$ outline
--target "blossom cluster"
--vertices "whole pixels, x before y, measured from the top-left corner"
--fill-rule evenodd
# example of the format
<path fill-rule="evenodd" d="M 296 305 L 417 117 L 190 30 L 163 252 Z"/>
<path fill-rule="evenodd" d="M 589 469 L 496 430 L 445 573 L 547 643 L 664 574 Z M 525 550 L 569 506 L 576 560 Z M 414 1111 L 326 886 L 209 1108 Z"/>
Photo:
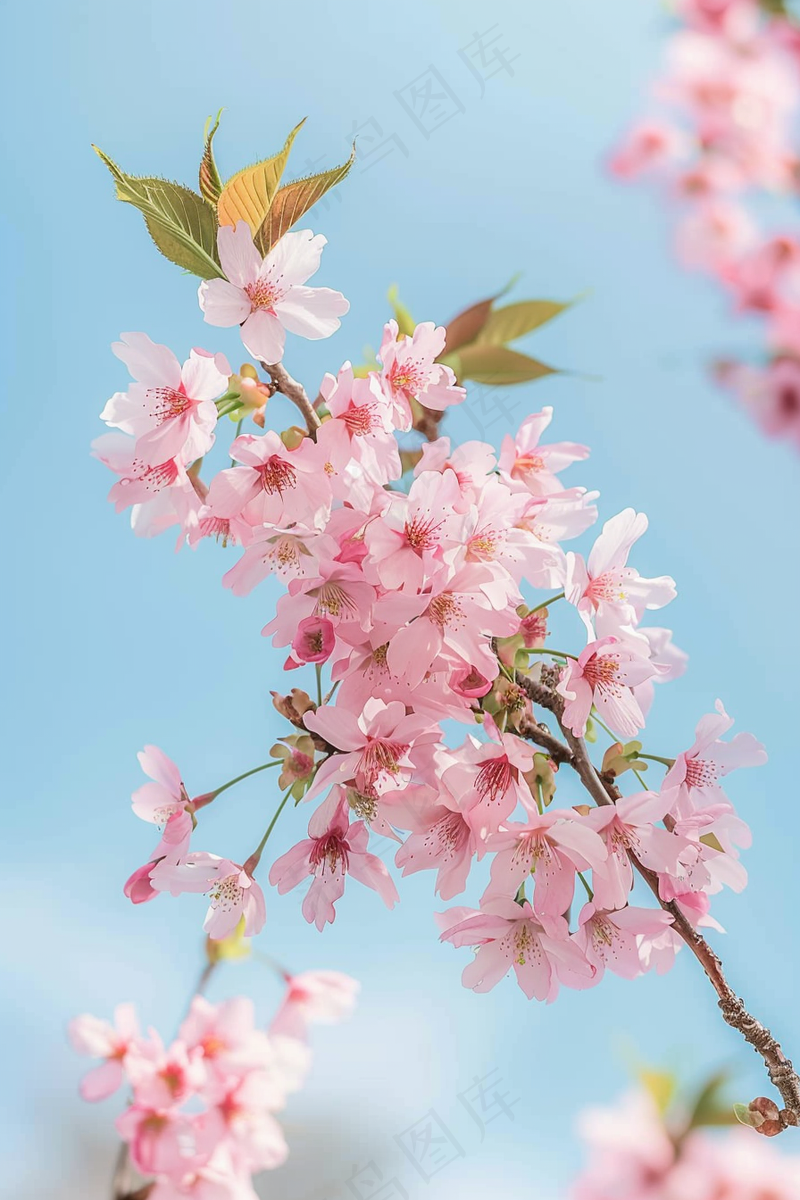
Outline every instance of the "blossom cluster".
<path fill-rule="evenodd" d="M 71 1021 L 69 1033 L 77 1052 L 103 1061 L 83 1078 L 80 1094 L 89 1102 L 102 1101 L 124 1086 L 128 1092 L 128 1106 L 115 1123 L 135 1169 L 154 1181 L 148 1193 L 150 1200 L 178 1200 L 183 1197 L 220 1200 L 256 1200 L 250 1177 L 256 1172 L 280 1166 L 289 1151 L 276 1114 L 284 1108 L 289 1095 L 301 1088 L 311 1063 L 306 1029 L 313 1022 L 335 1023 L 351 1013 L 358 985 L 346 976 L 332 971 L 309 971 L 286 979 L 285 997 L 267 1032 L 257 1027 L 252 1000 L 239 996 L 214 1005 L 196 994 L 175 1040 L 167 1046 L 154 1029 L 142 1034 L 133 1004 L 118 1004 L 112 1023 L 86 1014 Z"/>
<path fill-rule="evenodd" d="M 488 874 L 478 908 L 456 906 L 437 916 L 443 941 L 478 950 L 463 975 L 465 985 L 485 992 L 513 969 L 526 996 L 550 1001 L 561 987 L 590 988 L 608 969 L 626 978 L 669 967 L 682 941 L 673 927 L 676 910 L 694 925 L 714 925 L 709 898 L 726 885 L 740 891 L 747 879 L 738 855 L 750 835 L 721 786 L 728 771 L 765 762 L 764 748 L 748 733 L 722 741 L 732 724 L 721 703 L 698 723 L 694 744 L 674 757 L 645 754 L 639 741 L 657 684 L 674 679 L 686 665 L 667 628 L 642 623 L 677 594 L 670 576 L 643 577 L 629 561 L 648 521 L 629 508 L 606 521 L 587 556 L 564 547 L 597 521 L 596 492 L 563 483 L 561 474 L 590 454 L 581 443 L 546 441 L 551 408 L 528 415 L 500 447 L 434 436 L 409 456 L 408 442 L 420 413 L 439 416 L 466 396 L 443 356 L 446 330 L 425 322 L 403 337 L 393 320 L 385 326 L 376 368 L 360 375 L 348 363 L 323 378 L 305 430 L 266 428 L 266 387 L 254 367 L 234 378 L 220 356 L 194 350 L 186 365 L 139 333 L 114 347 L 136 381 L 106 405 L 104 420 L 119 431 L 101 440 L 95 451 L 121 476 L 110 495 L 119 508 L 131 506 L 137 534 L 178 526 L 180 543 L 215 538 L 240 556 L 222 578 L 240 596 L 274 573 L 286 587 L 262 633 L 287 652 L 285 671 L 314 667 L 318 700 L 299 688 L 273 699 L 293 729 L 272 749 L 285 799 L 312 806 L 305 837 L 270 865 L 268 881 L 282 893 L 306 883 L 302 914 L 320 929 L 333 920 L 349 876 L 371 888 L 392 908 L 399 894 L 386 864 L 369 849 L 371 834 L 397 842 L 395 861 L 403 875 L 431 870 L 439 897 L 451 901 Z M 307 231 L 287 234 L 263 260 L 245 223 L 220 229 L 219 254 L 228 278 L 201 284 L 200 301 L 209 322 L 240 327 L 243 341 L 269 374 L 284 328 L 313 337 L 331 333 L 347 303 L 338 293 L 303 286 L 318 265 L 322 241 Z M 163 893 L 206 892 L 211 900 L 205 928 L 213 938 L 225 937 L 243 919 L 248 936 L 265 923 L 265 898 L 254 876 L 274 821 L 257 849 L 236 861 L 191 847 L 203 809 L 223 789 L 191 798 L 175 765 L 152 746 L 140 757 L 152 781 L 134 795 L 134 812 L 162 828 L 161 841 L 125 886 L 134 903 Z M 607 784 L 630 769 L 641 788 L 592 808 L 582 803 L 575 776 L 561 784 L 570 750 L 552 737 L 534 706 L 542 694 L 573 742 L 601 728 L 611 736 L 602 776 Z M 202 481 L 203 460 L 230 405 L 234 416 L 256 415 L 259 432 L 238 434 L 229 449 L 231 463 Z M 557 602 L 575 614 L 576 654 L 549 645 L 549 611 Z M 631 904 L 635 865 L 651 873 L 664 908 Z M 648 759 L 668 767 L 660 787 L 644 786 Z M 111 453 L 107 438 L 124 439 L 125 449 Z M 587 900 L 575 909 L 576 886 Z"/>
<path fill-rule="evenodd" d="M 728 1130 L 718 1137 L 702 1126 L 716 1123 L 714 1119 L 694 1121 L 690 1112 L 683 1111 L 678 1122 L 670 1123 L 652 1095 L 644 1088 L 631 1091 L 614 1106 L 586 1109 L 579 1119 L 579 1131 L 589 1150 L 588 1161 L 569 1191 L 570 1200 L 722 1200 L 800 1200 L 800 1159 L 779 1154 L 763 1139 L 751 1137 L 742 1127 Z"/>
<path fill-rule="evenodd" d="M 679 0 L 676 13 L 682 25 L 670 35 L 665 67 L 653 90 L 655 98 L 669 113 L 639 122 L 627 135 L 609 160 L 612 173 L 624 180 L 650 176 L 679 211 L 676 233 L 677 252 L 685 266 L 704 271 L 720 284 L 737 313 L 759 318 L 767 351 L 761 364 L 732 361 L 718 364 L 717 372 L 768 436 L 786 438 L 800 449 L 800 236 L 792 229 L 767 228 L 763 219 L 765 193 L 796 198 L 800 177 L 797 146 L 800 105 L 800 28 L 784 12 L 769 12 L 755 0 Z"/>

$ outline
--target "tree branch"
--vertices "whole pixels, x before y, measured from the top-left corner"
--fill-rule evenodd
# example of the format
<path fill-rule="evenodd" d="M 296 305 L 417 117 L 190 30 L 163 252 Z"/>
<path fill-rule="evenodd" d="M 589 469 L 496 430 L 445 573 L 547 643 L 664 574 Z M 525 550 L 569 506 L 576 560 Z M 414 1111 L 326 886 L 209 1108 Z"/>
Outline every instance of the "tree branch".
<path fill-rule="evenodd" d="M 321 421 L 302 385 L 287 372 L 281 363 L 267 364 L 261 361 L 260 365 L 268 374 L 276 390 L 285 395 L 300 411 L 304 418 L 309 435 L 315 440 L 317 429 L 321 426 Z"/>
<path fill-rule="evenodd" d="M 764 1124 L 774 1124 L 776 1133 L 787 1127 L 800 1125 L 800 1079 L 778 1042 L 768 1029 L 748 1012 L 742 999 L 738 997 L 726 980 L 720 958 L 693 926 L 676 902 L 663 900 L 660 895 L 658 876 L 643 864 L 634 853 L 628 852 L 633 866 L 651 890 L 661 907 L 672 916 L 674 928 L 702 966 L 717 995 L 719 1008 L 725 1021 L 739 1032 L 764 1060 L 770 1080 L 782 1097 L 785 1107 L 778 1112 L 776 1120 Z M 531 700 L 552 712 L 559 722 L 570 757 L 563 760 L 571 765 L 596 804 L 601 807 L 613 804 L 622 797 L 615 784 L 598 772 L 591 760 L 584 740 L 575 736 L 562 722 L 563 702 L 558 694 L 542 684 L 516 672 L 516 681 L 525 691 Z"/>

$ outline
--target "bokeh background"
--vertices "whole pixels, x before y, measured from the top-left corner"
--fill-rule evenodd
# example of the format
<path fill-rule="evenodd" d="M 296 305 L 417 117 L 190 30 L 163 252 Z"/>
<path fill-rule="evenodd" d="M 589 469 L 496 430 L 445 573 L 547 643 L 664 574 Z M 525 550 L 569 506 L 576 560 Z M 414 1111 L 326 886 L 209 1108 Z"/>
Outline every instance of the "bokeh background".
<path fill-rule="evenodd" d="M 590 443 L 594 454 L 569 480 L 599 488 L 604 518 L 630 503 L 650 514 L 651 531 L 635 555 L 643 574 L 673 573 L 681 591 L 667 618 L 691 659 L 689 674 L 660 692 L 646 738 L 655 753 L 670 754 L 691 742 L 696 720 L 720 695 L 739 724 L 769 744 L 769 766 L 733 779 L 730 790 L 755 833 L 748 892 L 714 903 L 728 936 L 715 936 L 731 978 L 763 1018 L 797 1051 L 796 808 L 800 470 L 789 448 L 765 442 L 705 377 L 709 356 L 748 345 L 747 323 L 732 320 L 713 287 L 680 272 L 669 250 L 668 219 L 644 189 L 620 189 L 603 175 L 606 148 L 636 113 L 659 58 L 665 15 L 656 1 L 408 0 L 401 6 L 272 3 L 267 0 L 43 3 L 7 8 L 2 212 L 4 589 L 3 850 L 1 1190 L 14 1199 L 107 1197 L 115 1101 L 90 1111 L 75 1093 L 83 1068 L 63 1037 L 69 1015 L 132 999 L 167 1034 L 178 1021 L 199 965 L 202 897 L 132 908 L 121 894 L 122 881 L 150 850 L 151 833 L 129 815 L 128 793 L 141 782 L 134 752 L 154 740 L 179 762 L 191 792 L 202 792 L 260 761 L 282 728 L 268 701 L 283 657 L 258 635 L 278 593 L 268 586 L 239 601 L 218 585 L 233 557 L 212 545 L 175 555 L 172 537 L 138 542 L 104 499 L 111 479 L 87 454 L 104 400 L 127 379 L 108 347 L 121 330 L 144 330 L 182 355 L 197 343 L 242 359 L 236 332 L 204 327 L 192 280 L 156 255 L 134 210 L 114 202 L 111 180 L 89 147 L 94 141 L 129 171 L 194 181 L 205 115 L 227 105 L 216 147 L 223 174 L 275 150 L 300 116 L 310 117 L 293 154 L 296 174 L 340 162 L 358 128 L 361 164 L 309 223 L 330 238 L 318 282 L 341 289 L 353 305 L 341 331 L 325 344 L 290 340 L 286 364 L 309 385 L 379 338 L 392 281 L 418 319 L 442 320 L 523 272 L 515 296 L 586 297 L 525 348 L 575 372 L 467 404 L 448 421 L 453 436 L 497 441 L 528 412 L 552 403 L 556 436 Z M 607 1100 L 625 1085 L 633 1055 L 697 1073 L 724 1062 L 736 1069 L 738 1099 L 764 1091 L 757 1062 L 722 1022 L 698 965 L 684 953 L 671 975 L 562 994 L 552 1007 L 530 1004 L 511 980 L 479 998 L 459 984 L 468 955 L 436 944 L 430 876 L 405 881 L 400 908 L 388 914 L 374 895 L 353 885 L 324 936 L 301 919 L 298 896 L 268 896 L 269 921 L 259 945 L 292 967 L 335 966 L 362 979 L 362 1003 L 352 1023 L 318 1033 L 313 1076 L 286 1116 L 291 1162 L 266 1180 L 263 1194 L 291 1200 L 346 1196 L 481 1196 L 558 1197 L 576 1170 L 575 1113 L 584 1103 Z M 205 815 L 203 843 L 235 857 L 257 840 L 275 800 L 271 777 L 256 777 Z M 266 1019 L 279 994 L 268 968 L 256 961 L 220 974 L 211 997 L 249 990 Z M 453 1161 L 426 1183 L 402 1149 L 435 1118 L 447 1132 Z M 481 1129 L 463 1101 L 479 1078 L 516 1103 Z M 414 110 L 427 79 L 440 94 L 438 127 Z M 305 832 L 300 811 L 277 828 L 275 853 Z"/>

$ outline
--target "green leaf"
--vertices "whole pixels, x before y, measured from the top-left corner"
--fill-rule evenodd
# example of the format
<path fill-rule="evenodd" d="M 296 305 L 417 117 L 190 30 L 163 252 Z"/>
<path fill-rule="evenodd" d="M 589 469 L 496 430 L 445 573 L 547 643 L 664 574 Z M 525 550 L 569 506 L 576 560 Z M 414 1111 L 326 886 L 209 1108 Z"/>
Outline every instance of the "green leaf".
<path fill-rule="evenodd" d="M 689 1130 L 700 1126 L 714 1126 L 734 1124 L 738 1120 L 730 1104 L 723 1101 L 721 1094 L 729 1079 L 728 1072 L 721 1071 L 714 1074 L 699 1091 L 691 1108 L 688 1125 Z"/>
<path fill-rule="evenodd" d="M 757 1129 L 763 1124 L 765 1119 L 760 1113 L 752 1111 L 748 1105 L 737 1103 L 733 1105 L 733 1112 L 734 1116 L 739 1123 Z"/>
<path fill-rule="evenodd" d="M 504 345 L 525 335 L 551 320 L 570 306 L 571 302 L 563 303 L 544 300 L 530 300 L 517 302 L 498 309 L 492 310 L 477 337 L 478 344 L 491 345 Z"/>
<path fill-rule="evenodd" d="M 451 354 L 462 346 L 470 344 L 477 338 L 492 310 L 492 305 L 510 291 L 519 279 L 519 274 L 515 274 L 503 288 L 493 296 L 476 303 L 455 316 L 446 327 L 446 341 L 444 353 L 437 361 L 442 362 L 445 354 Z"/>
<path fill-rule="evenodd" d="M 233 225 L 242 220 L 246 221 L 254 238 L 262 226 L 276 195 L 294 139 L 305 121 L 305 117 L 290 133 L 281 151 L 272 157 L 245 168 L 234 175 L 222 188 L 217 207 L 220 225 Z"/>
<path fill-rule="evenodd" d="M 446 340 L 444 354 L 450 354 L 464 346 L 472 343 L 479 335 L 491 313 L 494 298 L 489 298 L 475 304 L 457 314 L 446 326 Z"/>
<path fill-rule="evenodd" d="M 136 177 L 125 174 L 97 145 L 92 147 L 110 171 L 115 182 L 117 199 L 135 206 L 143 214 L 147 228 L 157 248 L 165 257 L 185 270 L 204 279 L 224 276 L 217 258 L 217 220 L 213 209 L 196 193 L 180 184 L 153 177 Z"/>
<path fill-rule="evenodd" d="M 216 205 L 222 190 L 222 182 L 217 169 L 213 152 L 213 139 L 219 127 L 222 109 L 218 111 L 213 125 L 210 129 L 212 118 L 208 116 L 204 130 L 204 151 L 199 171 L 199 187 L 201 195 L 211 204 Z"/>
<path fill-rule="evenodd" d="M 389 288 L 387 294 L 388 299 L 392 308 L 393 314 L 398 326 L 399 333 L 406 336 L 412 336 L 416 327 L 416 323 L 406 306 L 399 300 L 399 290 L 397 284 L 392 284 Z"/>
<path fill-rule="evenodd" d="M 672 1072 L 641 1066 L 637 1073 L 640 1081 L 650 1094 L 662 1116 L 666 1112 L 676 1092 L 678 1079 Z"/>
<path fill-rule="evenodd" d="M 533 380 L 555 373 L 556 369 L 534 359 L 502 346 L 473 344 L 463 347 L 457 354 L 460 363 L 456 373 L 459 378 L 491 385 L 511 385 Z"/>
<path fill-rule="evenodd" d="M 294 181 L 279 188 L 254 239 L 262 254 L 266 254 L 275 244 L 322 196 L 346 177 L 355 159 L 355 143 L 350 157 L 346 163 L 326 171 Z"/>

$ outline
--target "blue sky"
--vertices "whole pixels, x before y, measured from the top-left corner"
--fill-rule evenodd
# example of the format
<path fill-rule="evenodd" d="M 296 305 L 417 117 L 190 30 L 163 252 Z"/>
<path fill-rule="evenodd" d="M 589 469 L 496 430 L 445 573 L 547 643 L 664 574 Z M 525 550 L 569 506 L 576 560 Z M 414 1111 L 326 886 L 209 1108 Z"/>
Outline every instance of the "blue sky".
<path fill-rule="evenodd" d="M 205 116 L 225 104 L 217 152 L 223 174 L 276 149 L 294 123 L 308 115 L 293 161 L 297 174 L 342 160 L 356 127 L 363 150 L 360 166 L 310 223 L 329 238 L 319 282 L 343 290 L 353 306 L 340 332 L 324 344 L 290 341 L 285 362 L 308 386 L 379 338 L 393 281 L 418 319 L 442 320 L 523 272 L 515 295 L 585 299 L 529 343 L 530 351 L 575 372 L 508 393 L 503 411 L 485 402 L 449 422 L 452 436 L 496 441 L 528 412 L 552 403 L 556 437 L 589 443 L 593 455 L 570 479 L 600 490 L 603 518 L 630 504 L 648 513 L 652 527 L 636 553 L 643 574 L 672 573 L 680 588 L 668 620 L 691 659 L 689 674 L 659 693 L 646 742 L 666 755 L 690 743 L 697 718 L 720 696 L 733 716 L 768 745 L 770 764 L 733 780 L 730 790 L 754 832 L 749 889 L 714 905 L 728 935 L 716 939 L 733 983 L 797 1055 L 795 869 L 797 680 L 800 672 L 796 633 L 798 462 L 787 448 L 766 443 L 705 377 L 711 354 L 753 350 L 757 338 L 708 284 L 680 272 L 671 255 L 666 215 L 645 191 L 621 189 L 602 175 L 602 155 L 636 109 L 658 59 L 665 18 L 658 3 L 623 0 L 614 5 L 407 1 L 399 11 L 357 0 L 340 7 L 141 0 L 136 5 L 47 3 L 8 14 L 13 52 L 4 80 L 14 110 L 2 124 L 7 182 L 2 202 L 5 444 L 5 711 L 4 1022 L 13 1085 L 2 1092 L 10 1196 L 37 1195 L 56 1180 L 88 1197 L 80 1167 L 85 1146 L 110 1154 L 112 1107 L 85 1113 L 74 1092 L 83 1065 L 64 1046 L 63 1025 L 74 1011 L 108 1012 L 117 999 L 132 999 L 167 1032 L 178 1018 L 197 966 L 202 901 L 188 897 L 135 910 L 121 896 L 121 882 L 151 847 L 149 833 L 129 815 L 128 794 L 140 783 L 135 751 L 154 740 L 179 762 L 191 791 L 202 792 L 261 760 L 281 728 L 268 703 L 283 657 L 258 635 L 278 592 L 268 586 L 239 601 L 218 584 L 231 559 L 213 546 L 174 555 L 172 538 L 138 542 L 104 499 L 110 479 L 87 455 L 104 401 L 126 378 L 108 346 L 124 330 L 144 330 L 182 355 L 197 343 L 241 359 L 236 333 L 203 326 L 192 280 L 155 254 L 136 213 L 114 201 L 111 180 L 89 147 L 94 141 L 129 171 L 194 181 Z M 316 1073 L 289 1118 L 295 1157 L 280 1186 L 288 1200 L 342 1188 L 354 1162 L 372 1162 L 414 1196 L 476 1195 L 498 1169 L 511 1195 L 555 1197 L 575 1166 L 574 1115 L 583 1102 L 609 1098 L 625 1084 L 631 1053 L 696 1072 L 724 1061 L 736 1069 L 738 1097 L 764 1091 L 755 1061 L 718 1017 L 710 988 L 687 954 L 670 975 L 562 995 L 553 1007 L 530 1005 L 510 981 L 480 998 L 459 985 L 466 954 L 436 944 L 429 877 L 404 882 L 400 907 L 387 914 L 373 895 L 352 888 L 324 936 L 303 922 L 296 897 L 271 897 L 262 948 L 294 967 L 339 966 L 364 982 L 358 1020 L 319 1037 Z M 273 805 L 272 783 L 257 776 L 208 815 L 208 844 L 230 854 L 257 838 Z M 402 1134 L 432 1109 L 464 1151 L 426 1185 L 402 1153 Z M 480 1133 L 459 1095 L 492 1070 L 521 1102 Z M 266 1016 L 277 995 L 267 970 L 253 962 L 220 980 L 217 994 L 250 989 Z M 488 34 L 508 65 L 488 81 L 473 72 L 476 34 Z M 441 93 L 438 129 L 415 119 L 413 96 L 428 79 Z M 277 830 L 276 852 L 303 833 L 300 812 Z M 326 1163 L 308 1158 L 321 1122 L 330 1135 Z"/>

